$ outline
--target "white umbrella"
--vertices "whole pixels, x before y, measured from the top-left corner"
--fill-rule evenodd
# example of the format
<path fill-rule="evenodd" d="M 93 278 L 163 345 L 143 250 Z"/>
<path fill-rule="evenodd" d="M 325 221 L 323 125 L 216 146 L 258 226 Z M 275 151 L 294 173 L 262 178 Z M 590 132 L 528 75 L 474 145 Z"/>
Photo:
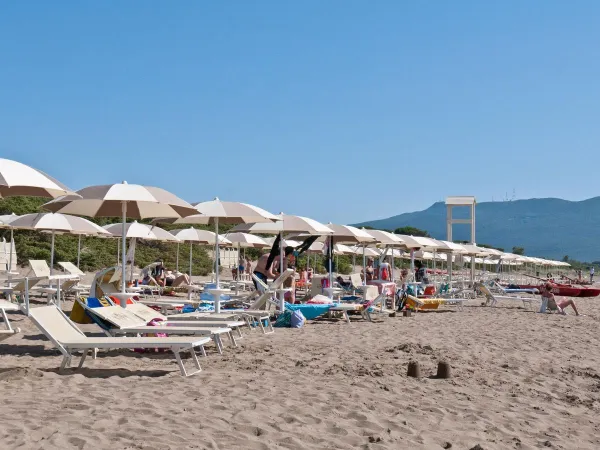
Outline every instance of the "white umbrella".
<path fill-rule="evenodd" d="M 19 162 L 7 159 L 0 158 L 0 197 L 23 196 L 50 197 L 52 198 L 69 194 L 72 194 L 71 190 L 64 185 L 48 175 L 38 170 Z"/>
<path fill-rule="evenodd" d="M 228 233 L 224 237 L 233 243 L 237 243 L 238 247 L 247 248 L 265 248 L 271 245 L 264 239 L 258 236 L 253 235 L 248 233 L 235 232 L 233 233 Z"/>
<path fill-rule="evenodd" d="M 365 231 L 352 226 L 344 225 L 339 225 L 330 223 L 326 225 L 333 230 L 333 234 L 330 237 L 330 245 L 336 243 L 363 244 L 363 268 L 366 268 L 366 252 L 364 249 L 367 243 L 376 243 L 377 239 Z M 329 271 L 330 285 L 332 285 L 333 277 L 331 263 L 331 257 L 329 263 Z M 366 271 L 363 279 L 363 284 L 366 284 Z"/>
<path fill-rule="evenodd" d="M 63 234 L 61 233 L 92 235 L 104 235 L 109 233 L 101 227 L 86 219 L 80 217 L 57 213 L 37 213 L 35 214 L 28 214 L 21 216 L 10 222 L 11 227 L 15 229 L 27 229 L 51 232 L 50 274 L 52 275 L 54 263 L 55 233 Z M 60 298 L 58 298 L 59 305 L 60 307 Z"/>
<path fill-rule="evenodd" d="M 214 224 L 215 228 L 215 232 L 218 236 L 219 230 L 219 224 L 231 224 L 273 222 L 279 220 L 276 216 L 261 208 L 244 203 L 236 202 L 225 202 L 216 197 L 213 201 L 201 202 L 194 204 L 197 214 L 189 216 L 184 219 L 174 221 L 173 223 L 184 224 Z M 217 290 L 219 287 L 219 246 L 215 244 L 215 278 Z M 216 312 L 220 312 L 220 308 L 217 305 Z"/>
<path fill-rule="evenodd" d="M 190 244 L 189 263 L 189 273 L 190 281 L 191 283 L 192 271 L 192 247 L 194 243 L 198 244 L 215 245 L 218 240 L 219 246 L 226 246 L 233 243 L 223 236 L 218 236 L 217 234 L 207 230 L 202 230 L 191 227 L 190 228 L 173 230 L 170 232 L 179 240 Z M 188 298 L 191 298 L 191 290 L 188 290 Z M 215 305 L 219 303 L 216 301 Z"/>
<path fill-rule="evenodd" d="M 404 240 L 399 236 L 393 233 L 385 231 L 379 230 L 368 230 L 363 228 L 363 231 L 365 231 L 372 236 L 377 239 L 379 243 L 385 246 L 385 250 L 382 254 L 383 258 L 389 249 L 391 250 L 391 281 L 394 282 L 395 280 L 394 272 L 395 270 L 395 263 L 394 259 L 397 253 L 394 251 L 394 247 L 404 247 Z"/>
<path fill-rule="evenodd" d="M 144 186 L 124 182 L 119 184 L 90 186 L 77 191 L 77 196 L 70 195 L 59 198 L 45 204 L 44 208 L 54 212 L 68 213 L 94 217 L 122 217 L 122 235 L 126 234 L 126 228 L 127 218 L 140 219 L 160 217 L 179 218 L 196 213 L 196 211 L 190 204 L 161 188 Z M 126 288 L 125 272 L 126 260 L 125 239 L 122 239 L 122 272 L 121 283 L 123 295 Z M 122 308 L 126 308 L 126 301 L 121 301 Z"/>
<path fill-rule="evenodd" d="M 126 224 L 125 230 L 126 232 L 125 239 L 129 238 L 131 243 L 138 239 L 163 241 L 170 242 L 175 242 L 179 245 L 179 239 L 167 231 L 155 225 L 148 225 L 135 221 Z M 123 238 L 123 228 L 121 223 L 105 225 L 103 228 L 112 234 L 113 236 Z M 133 277 L 133 270 L 135 255 L 135 245 L 130 246 L 130 251 L 132 251 L 131 259 L 130 282 Z M 179 255 L 177 251 L 177 260 Z"/>

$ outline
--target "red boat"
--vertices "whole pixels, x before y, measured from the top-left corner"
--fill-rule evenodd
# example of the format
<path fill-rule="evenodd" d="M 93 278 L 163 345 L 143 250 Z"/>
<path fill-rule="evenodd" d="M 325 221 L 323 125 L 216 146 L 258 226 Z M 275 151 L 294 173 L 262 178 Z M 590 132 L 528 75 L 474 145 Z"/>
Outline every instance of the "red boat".
<path fill-rule="evenodd" d="M 575 297 L 579 297 L 583 289 L 581 288 L 568 285 L 560 285 L 553 282 L 553 293 L 560 296 Z M 542 285 L 520 285 L 520 288 L 525 289 L 540 289 Z"/>
<path fill-rule="evenodd" d="M 592 288 L 582 287 L 580 292 L 579 297 L 597 297 L 600 293 L 600 289 L 594 288 Z"/>

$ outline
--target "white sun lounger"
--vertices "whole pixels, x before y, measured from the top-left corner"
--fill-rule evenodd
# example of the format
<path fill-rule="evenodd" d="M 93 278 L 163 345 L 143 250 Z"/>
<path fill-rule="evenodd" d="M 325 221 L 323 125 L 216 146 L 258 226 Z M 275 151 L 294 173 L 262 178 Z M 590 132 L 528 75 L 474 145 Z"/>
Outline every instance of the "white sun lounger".
<path fill-rule="evenodd" d="M 61 371 L 70 366 L 74 351 L 82 350 L 83 354 L 79 363 L 78 368 L 82 367 L 89 351 L 99 348 L 111 349 L 162 348 L 171 350 L 175 356 L 182 375 L 189 376 L 200 372 L 201 368 L 194 348 L 198 347 L 205 357 L 204 345 L 211 340 L 207 337 L 198 338 L 194 337 L 168 337 L 162 338 L 156 337 L 146 338 L 110 337 L 88 337 L 60 310 L 56 306 L 52 305 L 30 309 L 30 317 L 34 323 L 59 350 L 64 356 L 60 367 Z M 188 373 L 182 362 L 181 355 L 185 351 L 190 351 L 195 368 L 192 373 Z"/>
<path fill-rule="evenodd" d="M 20 332 L 20 328 L 12 328 L 11 324 L 5 311 L 20 311 L 19 305 L 4 300 L 0 300 L 0 316 L 2 319 L 4 325 L 4 329 L 0 329 L 0 342 Z"/>
<path fill-rule="evenodd" d="M 241 328 L 248 323 L 230 315 L 222 315 L 225 317 L 215 317 L 214 320 L 200 320 L 204 317 L 196 316 L 192 317 L 187 320 L 179 320 L 184 314 L 171 315 L 166 316 L 141 303 L 133 302 L 133 304 L 128 304 L 126 310 L 131 312 L 143 320 L 147 323 L 152 320 L 158 318 L 168 322 L 172 326 L 189 326 L 209 328 L 228 328 L 237 331 L 238 337 L 242 338 Z"/>
<path fill-rule="evenodd" d="M 491 292 L 488 287 L 481 283 L 477 285 L 477 286 L 481 292 L 485 295 L 487 300 L 490 304 L 490 306 L 495 307 L 499 301 L 507 300 L 518 301 L 522 301 L 525 308 L 530 309 L 532 305 L 533 297 L 501 296 L 496 295 Z"/>
<path fill-rule="evenodd" d="M 78 299 L 78 303 L 90 314 L 92 314 L 106 322 L 115 326 L 105 331 L 113 336 L 121 334 L 130 334 L 165 333 L 171 335 L 191 335 L 210 336 L 215 343 L 219 354 L 222 354 L 223 346 L 221 335 L 226 333 L 233 346 L 237 346 L 231 327 L 204 327 L 200 324 L 196 322 L 190 324 L 186 323 L 187 327 L 180 324 L 174 325 L 167 322 L 162 323 L 156 326 L 151 326 L 145 325 L 149 322 L 137 315 L 129 309 L 125 309 L 118 306 L 110 306 L 94 308 L 90 308 Z M 157 319 L 157 313 L 154 318 L 149 320 Z"/>

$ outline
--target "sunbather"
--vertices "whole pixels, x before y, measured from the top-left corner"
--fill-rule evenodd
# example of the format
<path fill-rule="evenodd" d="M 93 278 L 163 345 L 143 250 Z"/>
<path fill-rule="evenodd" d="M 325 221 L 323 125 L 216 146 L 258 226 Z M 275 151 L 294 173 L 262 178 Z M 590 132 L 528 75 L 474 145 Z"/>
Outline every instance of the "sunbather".
<path fill-rule="evenodd" d="M 571 299 L 564 299 L 557 302 L 553 293 L 553 288 L 552 284 L 548 283 L 542 286 L 541 291 L 542 300 L 546 299 L 548 307 L 551 309 L 557 309 L 561 314 L 566 315 L 565 308 L 571 306 L 575 312 L 578 317 L 580 315 L 573 300 Z M 540 312 L 544 312 L 543 301 Z"/>

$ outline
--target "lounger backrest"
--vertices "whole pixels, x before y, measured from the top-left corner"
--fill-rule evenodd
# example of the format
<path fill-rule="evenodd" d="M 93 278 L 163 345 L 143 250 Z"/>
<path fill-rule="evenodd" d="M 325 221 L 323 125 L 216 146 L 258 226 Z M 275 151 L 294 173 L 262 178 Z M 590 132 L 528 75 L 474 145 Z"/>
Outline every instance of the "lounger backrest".
<path fill-rule="evenodd" d="M 117 282 L 121 280 L 121 273 L 122 271 L 120 266 L 116 267 L 113 274 L 108 283 L 111 284 Z"/>
<path fill-rule="evenodd" d="M 494 298 L 494 296 L 488 288 L 488 287 L 481 283 L 478 286 L 479 289 L 488 299 L 493 300 Z"/>
<path fill-rule="evenodd" d="M 167 320 L 167 317 L 150 307 L 141 303 L 135 302 L 130 305 L 128 304 L 126 309 L 132 313 L 139 317 L 147 323 L 154 319 L 158 319 Z"/>
<path fill-rule="evenodd" d="M 82 276 L 86 274 L 85 273 L 79 269 L 76 265 L 70 262 L 58 262 L 59 266 L 60 266 L 64 269 L 63 270 L 71 274 L 76 275 Z"/>
<path fill-rule="evenodd" d="M 54 342 L 63 343 L 78 341 L 87 338 L 55 305 L 41 307 L 31 308 L 29 312 L 33 321 L 46 336 Z"/>
<path fill-rule="evenodd" d="M 129 328 L 143 326 L 147 325 L 147 321 L 138 316 L 132 311 L 128 309 L 125 309 L 119 306 L 107 306 L 109 307 L 86 308 L 87 314 L 95 314 L 95 315 L 119 328 Z"/>
<path fill-rule="evenodd" d="M 29 277 L 28 280 L 28 288 L 31 289 L 40 282 L 40 281 L 45 278 L 39 277 Z M 25 282 L 24 280 L 19 282 L 15 285 L 12 288 L 14 292 L 18 292 L 23 293 L 25 292 Z"/>
<path fill-rule="evenodd" d="M 286 280 L 294 273 L 294 269 L 287 269 L 271 284 L 270 288 L 271 290 L 280 289 L 283 285 Z"/>
<path fill-rule="evenodd" d="M 360 274 L 358 273 L 354 273 L 349 275 L 353 288 L 359 288 L 357 287 L 362 286 L 362 279 Z"/>
<path fill-rule="evenodd" d="M 50 276 L 50 268 L 45 260 L 29 260 L 29 264 L 33 273 L 37 277 L 46 277 Z"/>

